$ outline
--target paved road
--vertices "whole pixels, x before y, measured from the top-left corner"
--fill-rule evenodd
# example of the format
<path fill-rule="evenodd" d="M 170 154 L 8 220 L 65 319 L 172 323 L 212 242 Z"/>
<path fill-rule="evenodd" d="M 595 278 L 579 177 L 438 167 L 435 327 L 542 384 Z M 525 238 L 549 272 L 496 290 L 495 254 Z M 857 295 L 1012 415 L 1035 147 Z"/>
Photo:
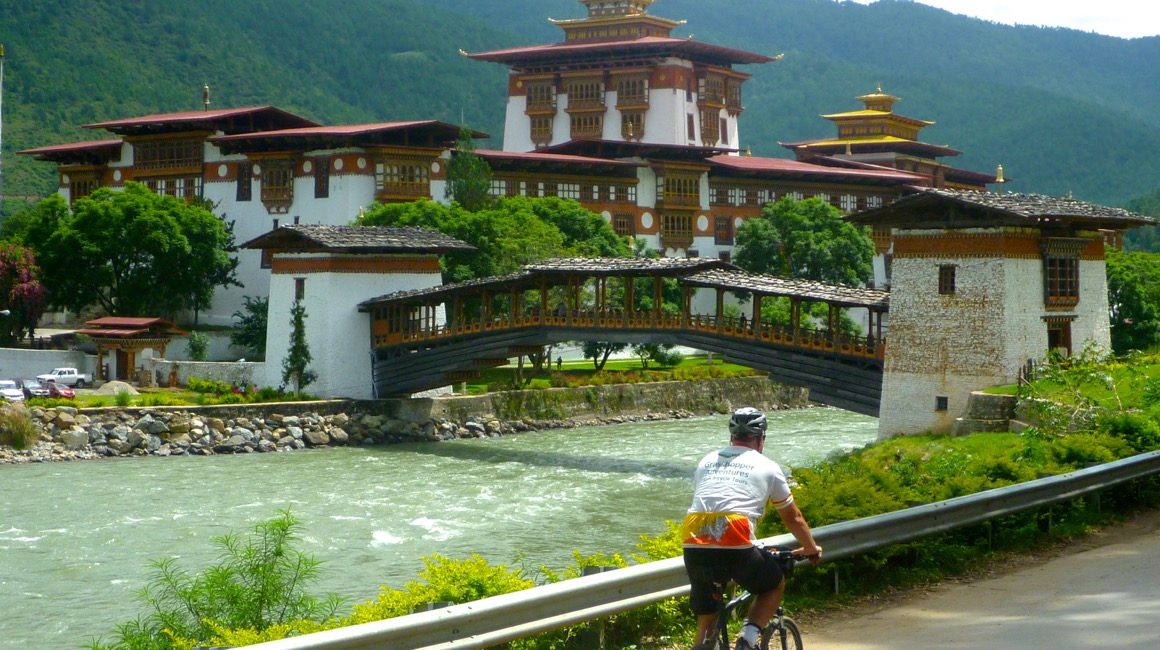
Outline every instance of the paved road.
<path fill-rule="evenodd" d="M 817 623 L 820 629 L 808 631 L 803 644 L 810 650 L 835 650 L 994 648 L 1067 650 L 1093 648 L 1156 650 L 1160 647 L 1160 511 L 1148 513 L 1082 542 L 1053 560 L 974 582 L 945 585 L 874 611 L 867 607 L 857 608 L 847 617 Z"/>

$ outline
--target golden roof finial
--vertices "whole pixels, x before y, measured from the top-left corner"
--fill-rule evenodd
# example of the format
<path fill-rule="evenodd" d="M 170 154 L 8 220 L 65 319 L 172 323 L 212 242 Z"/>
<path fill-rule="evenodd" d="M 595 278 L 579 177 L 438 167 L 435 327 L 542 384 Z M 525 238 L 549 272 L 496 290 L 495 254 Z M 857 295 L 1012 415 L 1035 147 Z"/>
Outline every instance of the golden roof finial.
<path fill-rule="evenodd" d="M 1002 191 L 1003 185 L 1007 182 L 1004 176 L 1004 172 L 1002 164 L 999 164 L 997 167 L 995 184 L 997 184 L 997 193 L 1001 195 Z"/>
<path fill-rule="evenodd" d="M 746 156 L 748 157 L 752 157 L 752 152 L 751 148 L 748 144 L 746 147 Z"/>
<path fill-rule="evenodd" d="M 209 111 L 210 102 L 210 88 L 207 82 L 203 87 L 203 102 L 204 110 Z"/>

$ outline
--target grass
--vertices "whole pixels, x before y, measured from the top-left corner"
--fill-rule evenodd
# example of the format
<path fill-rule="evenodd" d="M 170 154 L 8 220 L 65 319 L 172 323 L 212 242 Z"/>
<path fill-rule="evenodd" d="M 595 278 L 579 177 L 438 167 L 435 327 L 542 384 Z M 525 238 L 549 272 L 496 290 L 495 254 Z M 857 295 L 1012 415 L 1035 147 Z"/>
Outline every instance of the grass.
<path fill-rule="evenodd" d="M 534 372 L 531 366 L 525 365 L 523 371 L 524 385 L 516 386 L 517 366 L 510 365 L 484 370 L 480 378 L 466 382 L 467 394 L 479 394 L 504 390 L 521 389 L 544 389 L 556 386 L 577 386 L 600 385 L 608 383 L 635 383 L 727 377 L 753 376 L 761 373 L 745 366 L 729 363 L 718 358 L 710 359 L 705 356 L 687 356 L 674 366 L 664 367 L 651 362 L 649 368 L 644 368 L 638 359 L 610 359 L 602 370 L 597 371 L 590 360 L 565 361 L 557 367 L 554 363 L 551 371 Z"/>

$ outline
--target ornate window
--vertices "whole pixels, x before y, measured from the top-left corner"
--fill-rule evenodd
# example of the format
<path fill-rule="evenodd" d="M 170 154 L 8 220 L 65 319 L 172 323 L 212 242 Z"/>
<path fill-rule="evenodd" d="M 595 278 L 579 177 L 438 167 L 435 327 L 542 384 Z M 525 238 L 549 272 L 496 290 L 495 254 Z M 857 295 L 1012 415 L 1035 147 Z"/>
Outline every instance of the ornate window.
<path fill-rule="evenodd" d="M 555 84 L 549 81 L 543 82 L 530 82 L 527 86 L 527 113 L 547 112 L 551 113 L 555 113 L 557 106 L 556 89 Z"/>
<path fill-rule="evenodd" d="M 603 113 L 581 113 L 571 115 L 571 137 L 574 139 L 600 139 L 603 134 Z"/>
<path fill-rule="evenodd" d="M 631 112 L 625 112 L 621 114 L 622 130 L 622 137 L 626 140 L 634 140 L 638 141 L 642 140 L 645 133 L 645 113 L 641 111 L 635 111 Z"/>
<path fill-rule="evenodd" d="M 200 197 L 202 190 L 202 176 L 169 176 L 157 178 L 138 179 L 153 192 L 160 195 L 166 195 L 186 199 Z"/>
<path fill-rule="evenodd" d="M 649 90 L 648 79 L 645 77 L 634 77 L 618 79 L 616 83 L 617 93 L 617 108 L 636 107 L 643 107 L 648 105 L 649 101 Z"/>
<path fill-rule="evenodd" d="M 699 207 L 700 203 L 700 178 L 698 174 L 692 173 L 669 172 L 665 174 L 657 176 L 657 193 L 658 199 L 668 205 Z"/>
<path fill-rule="evenodd" d="M 698 80 L 698 100 L 700 105 L 712 105 L 717 107 L 721 107 L 725 106 L 725 79 L 716 75 L 708 75 Z"/>
<path fill-rule="evenodd" d="M 883 200 L 881 196 L 871 196 L 867 198 L 866 204 L 869 209 L 882 207 L 883 203 Z"/>
<path fill-rule="evenodd" d="M 247 202 L 252 200 L 253 164 L 247 161 L 238 164 L 237 169 L 236 194 L 236 200 L 239 202 Z"/>
<path fill-rule="evenodd" d="M 284 213 L 288 211 L 293 199 L 293 189 L 294 177 L 293 166 L 289 160 L 275 161 L 271 160 L 263 162 L 261 176 L 261 199 L 269 213 Z"/>
<path fill-rule="evenodd" d="M 199 139 L 182 139 L 178 140 L 153 140 L 133 142 L 134 156 L 134 168 L 140 172 L 191 170 L 195 169 L 200 172 L 203 161 L 203 141 Z"/>
<path fill-rule="evenodd" d="M 536 147 L 543 147 L 547 146 L 551 143 L 553 136 L 553 117 L 549 116 L 532 116 L 530 120 L 531 124 L 531 138 Z"/>
<path fill-rule="evenodd" d="M 702 143 L 706 146 L 713 146 L 720 140 L 720 126 L 719 109 L 715 108 L 705 108 L 701 110 L 701 133 Z"/>
<path fill-rule="evenodd" d="M 490 185 L 490 195 L 494 197 L 502 197 L 509 196 L 508 192 L 509 182 L 505 179 L 492 178 Z"/>
<path fill-rule="evenodd" d="M 430 184 L 429 161 L 419 158 L 412 159 L 391 157 L 382 159 L 376 163 L 375 172 L 377 199 L 409 201 L 430 196 Z"/>
<path fill-rule="evenodd" d="M 98 177 L 94 174 L 83 174 L 69 173 L 69 198 L 70 202 L 74 202 L 93 193 L 100 186 Z"/>
<path fill-rule="evenodd" d="M 617 235 L 624 236 L 631 236 L 635 235 L 635 218 L 632 214 L 622 213 L 613 214 L 612 226 Z"/>
<path fill-rule="evenodd" d="M 735 79 L 729 79 L 726 83 L 726 98 L 725 96 L 726 107 L 731 114 L 735 115 L 742 111 L 741 91 L 742 81 Z"/>
<path fill-rule="evenodd" d="M 315 198 L 328 198 L 330 186 L 330 161 L 327 159 L 315 159 L 313 163 L 314 187 L 314 194 Z"/>
<path fill-rule="evenodd" d="M 568 95 L 568 110 L 603 108 L 605 104 L 605 91 L 603 81 L 597 79 L 569 80 L 566 85 L 566 91 Z"/>
<path fill-rule="evenodd" d="M 714 216 L 714 229 L 715 243 L 721 245 L 732 245 L 734 242 L 734 237 L 733 218 L 728 216 Z"/>
<path fill-rule="evenodd" d="M 1041 250 L 1043 255 L 1044 283 L 1044 300 L 1046 308 L 1071 308 L 1079 303 L 1079 269 L 1080 255 L 1088 243 L 1087 240 L 1071 238 L 1049 238 L 1041 241 Z"/>
<path fill-rule="evenodd" d="M 840 209 L 847 214 L 851 213 L 857 210 L 857 196 L 849 194 L 843 194 L 840 199 Z"/>
<path fill-rule="evenodd" d="M 667 213 L 660 216 L 660 237 L 662 245 L 668 248 L 686 248 L 693 243 L 693 214 L 677 214 Z"/>

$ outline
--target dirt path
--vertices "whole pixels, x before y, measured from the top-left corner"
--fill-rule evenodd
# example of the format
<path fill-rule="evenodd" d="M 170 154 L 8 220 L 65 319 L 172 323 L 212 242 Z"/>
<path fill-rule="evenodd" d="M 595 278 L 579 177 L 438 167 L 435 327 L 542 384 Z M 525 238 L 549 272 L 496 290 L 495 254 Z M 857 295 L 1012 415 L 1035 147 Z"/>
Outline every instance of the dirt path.
<path fill-rule="evenodd" d="M 1047 648 L 1066 650 L 1077 648 L 1160 649 L 1160 510 L 1153 510 L 1069 544 L 995 563 L 975 576 L 882 597 L 802 620 L 808 650 L 878 650 L 888 648 Z"/>

